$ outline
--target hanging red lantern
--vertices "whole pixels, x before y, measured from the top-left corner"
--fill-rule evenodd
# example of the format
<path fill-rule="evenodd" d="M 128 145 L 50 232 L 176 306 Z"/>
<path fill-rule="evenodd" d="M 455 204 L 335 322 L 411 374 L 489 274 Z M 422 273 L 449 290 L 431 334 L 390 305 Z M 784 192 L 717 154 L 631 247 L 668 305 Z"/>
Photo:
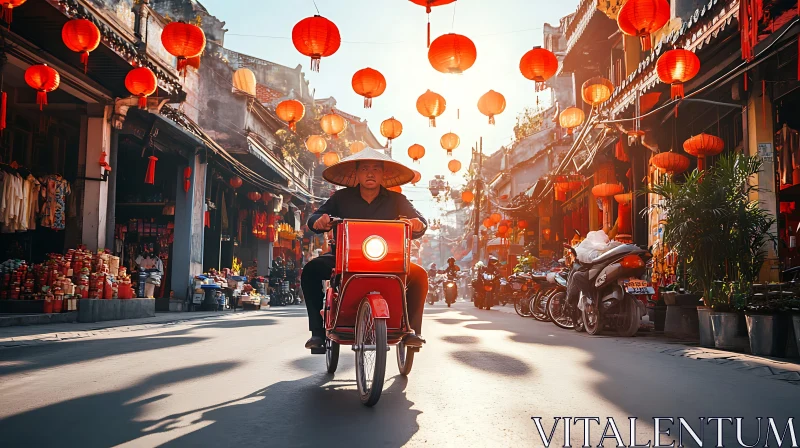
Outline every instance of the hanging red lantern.
<path fill-rule="evenodd" d="M 320 120 L 320 125 L 323 131 L 334 139 L 338 138 L 339 134 L 345 130 L 347 126 L 347 122 L 345 118 L 335 113 L 331 112 L 331 113 L 324 115 Z"/>
<path fill-rule="evenodd" d="M 617 22 L 620 31 L 626 35 L 639 37 L 641 41 L 642 50 L 650 50 L 652 47 L 650 35 L 657 31 L 666 25 L 670 18 L 670 4 L 665 0 L 627 0 L 618 13 Z"/>
<path fill-rule="evenodd" d="M 498 213 L 492 213 L 489 218 L 495 224 L 499 223 L 502 219 L 502 216 Z"/>
<path fill-rule="evenodd" d="M 475 45 L 468 37 L 454 33 L 450 33 L 438 37 L 430 44 L 428 52 L 428 58 L 431 65 L 434 69 L 440 72 L 450 74 L 459 74 L 470 68 L 476 61 L 477 54 Z"/>
<path fill-rule="evenodd" d="M 546 49 L 537 46 L 523 55 L 520 61 L 519 66 L 520 71 L 524 77 L 535 82 L 536 89 L 540 90 L 544 82 L 556 74 L 558 67 L 558 60 L 552 52 Z"/>
<path fill-rule="evenodd" d="M 285 100 L 278 104 L 276 108 L 276 115 L 282 120 L 287 122 L 288 126 L 291 131 L 296 131 L 296 123 L 300 121 L 304 117 L 305 111 L 305 107 L 302 102 L 295 100 Z"/>
<path fill-rule="evenodd" d="M 339 154 L 333 151 L 328 151 L 330 152 L 325 153 L 322 158 L 323 164 L 327 167 L 329 167 L 339 163 L 340 159 Z"/>
<path fill-rule="evenodd" d="M 306 18 L 297 23 L 292 30 L 292 40 L 295 47 L 300 53 L 311 58 L 311 70 L 319 72 L 320 61 L 322 57 L 327 57 L 333 55 L 339 48 L 341 43 L 341 39 L 338 27 L 331 21 L 319 15 Z"/>
<path fill-rule="evenodd" d="M 698 170 L 703 170 L 705 167 L 705 157 L 710 156 L 715 156 L 721 153 L 724 148 L 724 142 L 721 138 L 708 134 L 703 133 L 691 137 L 684 142 L 683 145 L 684 150 L 689 154 L 698 158 Z"/>
<path fill-rule="evenodd" d="M 372 99 L 379 96 L 385 92 L 387 85 L 385 77 L 378 71 L 371 68 L 366 68 L 356 72 L 353 76 L 351 83 L 354 91 L 358 94 L 364 97 L 364 108 L 372 108 Z"/>
<path fill-rule="evenodd" d="M 80 60 L 84 67 L 84 73 L 87 72 L 89 53 L 97 48 L 101 40 L 101 35 L 97 26 L 89 20 L 85 19 L 73 19 L 66 22 L 62 29 L 62 39 L 66 46 L 72 51 L 80 53 Z"/>
<path fill-rule="evenodd" d="M 44 64 L 30 66 L 26 71 L 24 77 L 26 82 L 29 86 L 37 91 L 37 97 L 36 101 L 42 111 L 44 105 L 48 105 L 47 98 L 47 93 L 56 90 L 60 84 L 60 75 L 56 70 Z"/>
<path fill-rule="evenodd" d="M 579 126 L 583 123 L 585 119 L 585 115 L 583 111 L 576 107 L 569 107 L 561 112 L 559 116 L 559 123 L 561 127 L 566 129 L 568 135 L 571 135 L 573 133 L 573 129 Z"/>
<path fill-rule="evenodd" d="M 128 91 L 133 95 L 139 97 L 138 107 L 143 109 L 147 107 L 147 97 L 156 92 L 157 88 L 157 79 L 154 73 L 148 67 L 139 67 L 131 70 L 126 76 L 125 81 L 125 85 Z"/>
<path fill-rule="evenodd" d="M 486 218 L 483 222 L 483 226 L 488 229 L 494 225 L 494 223 L 490 218 Z"/>
<path fill-rule="evenodd" d="M 184 181 L 183 185 L 185 193 L 189 193 L 188 192 L 191 186 L 191 180 L 192 168 L 190 167 L 185 167 L 183 173 Z M 239 187 L 234 187 L 237 188 Z"/>
<path fill-rule="evenodd" d="M 187 64 L 187 58 L 193 58 L 201 55 L 205 48 L 206 44 L 206 38 L 204 32 L 199 26 L 192 24 L 179 21 L 168 23 L 164 28 L 161 35 L 161 41 L 166 51 L 177 58 L 177 70 L 185 76 Z"/>
<path fill-rule="evenodd" d="M 612 95 L 614 87 L 610 80 L 599 76 L 591 78 L 583 83 L 582 88 L 582 99 L 593 107 L 596 107 L 607 101 Z"/>
<path fill-rule="evenodd" d="M 258 202 L 261 198 L 262 197 L 261 193 L 260 193 L 256 191 L 252 191 L 247 193 L 247 198 L 254 202 Z"/>
<path fill-rule="evenodd" d="M 149 184 L 154 184 L 154 180 L 156 164 L 158 158 L 154 156 L 149 156 L 149 160 L 144 183 Z"/>
<path fill-rule="evenodd" d="M 478 104 L 478 108 L 481 113 L 489 117 L 489 124 L 495 124 L 495 120 L 494 116 L 500 114 L 505 110 L 506 104 L 505 97 L 501 94 L 492 90 L 491 90 L 479 98 Z"/>
<path fill-rule="evenodd" d="M 526 220 L 522 220 L 522 219 L 518 221 L 517 226 L 519 229 L 523 230 L 527 229 L 528 225 L 528 223 Z"/>
<path fill-rule="evenodd" d="M 416 185 L 420 180 L 421 182 L 421 173 L 415 170 L 411 170 L 414 172 L 414 177 L 411 182 L 413 184 L 411 185 Z"/>
<path fill-rule="evenodd" d="M 307 149 L 318 158 L 320 154 L 326 150 L 327 146 L 327 141 L 323 137 L 316 135 L 312 135 L 307 138 L 305 144 Z"/>
<path fill-rule="evenodd" d="M 592 187 L 592 193 L 595 197 L 606 198 L 623 192 L 624 190 L 623 186 L 618 183 L 601 183 Z"/>
<path fill-rule="evenodd" d="M 659 79 L 663 82 L 671 85 L 671 98 L 684 98 L 684 91 L 683 84 L 696 76 L 700 70 L 701 64 L 699 59 L 693 52 L 683 49 L 673 49 L 662 54 L 658 59 L 656 64 L 656 68 Z"/>
<path fill-rule="evenodd" d="M 432 7 L 440 6 L 455 2 L 457 0 L 409 0 L 413 3 L 422 6 L 426 7 L 426 13 L 428 14 L 427 35 L 427 46 L 430 47 L 431 45 L 430 37 L 431 37 L 430 19 L 430 15 Z"/>
<path fill-rule="evenodd" d="M 408 155 L 414 162 L 418 162 L 418 160 L 425 156 L 425 148 L 418 144 L 414 144 L 409 147 L 408 151 Z"/>
<path fill-rule="evenodd" d="M 473 202 L 474 198 L 474 194 L 471 190 L 466 190 L 461 193 L 461 198 L 463 202 L 468 204 L 469 203 Z"/>
<path fill-rule="evenodd" d="M 238 176 L 234 176 L 229 179 L 229 183 L 232 188 L 237 189 L 243 185 L 243 180 Z"/>
<path fill-rule="evenodd" d="M 360 152 L 366 148 L 367 147 L 366 143 L 365 143 L 361 141 L 353 141 L 349 146 L 349 147 L 351 154 L 356 154 Z"/>
<path fill-rule="evenodd" d="M 681 154 L 670 151 L 668 152 L 664 152 L 654 155 L 649 162 L 658 169 L 669 174 L 675 174 L 684 172 L 689 166 L 689 159 Z"/>
<path fill-rule="evenodd" d="M 498 225 L 497 232 L 498 236 L 504 235 L 509 229 L 509 227 L 505 225 Z"/>
<path fill-rule="evenodd" d="M 453 174 L 457 173 L 461 168 L 461 162 L 455 159 L 453 159 L 448 162 L 448 168 L 451 172 Z"/>
<path fill-rule="evenodd" d="M 26 0 L 0 0 L 0 7 L 2 10 L 3 20 L 10 25 L 12 21 L 12 15 L 13 9 L 20 6 L 26 2 Z"/>
<path fill-rule="evenodd" d="M 393 117 L 383 121 L 380 126 L 380 132 L 384 137 L 388 139 L 387 146 L 390 146 L 392 140 L 397 138 L 402 134 L 403 128 L 402 123 Z"/>
<path fill-rule="evenodd" d="M 454 133 L 450 132 L 443 135 L 440 139 L 440 143 L 442 148 L 446 150 L 448 156 L 452 156 L 452 151 L 458 147 L 460 143 L 460 139 L 458 135 Z"/>
<path fill-rule="evenodd" d="M 101 151 L 101 154 L 98 161 L 99 166 L 107 171 L 111 172 L 111 168 L 107 160 L 108 155 L 105 151 Z"/>
<path fill-rule="evenodd" d="M 440 116 L 445 111 L 446 103 L 444 97 L 430 90 L 428 90 L 418 98 L 416 103 L 416 107 L 419 113 L 429 119 L 429 127 L 436 127 L 436 117 Z"/>

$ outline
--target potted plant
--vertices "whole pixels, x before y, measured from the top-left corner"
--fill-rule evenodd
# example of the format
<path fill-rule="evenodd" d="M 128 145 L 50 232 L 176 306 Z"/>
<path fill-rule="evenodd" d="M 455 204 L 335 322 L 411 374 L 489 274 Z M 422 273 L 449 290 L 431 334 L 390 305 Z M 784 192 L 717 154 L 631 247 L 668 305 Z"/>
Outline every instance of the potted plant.
<path fill-rule="evenodd" d="M 751 284 L 757 277 L 766 256 L 765 246 L 767 242 L 776 240 L 772 228 L 775 220 L 754 201 L 749 196 L 758 190 L 749 180 L 762 169 L 760 159 L 739 154 L 721 155 L 716 165 L 702 171 L 695 170 L 680 181 L 669 178 L 662 183 L 651 187 L 647 192 L 660 195 L 663 199 L 649 206 L 663 212 L 667 218 L 664 227 L 664 242 L 676 251 L 685 264 L 689 278 L 693 279 L 695 287 L 702 292 L 703 306 L 698 307 L 698 320 L 700 345 L 725 347 L 737 345 L 730 338 L 738 338 L 743 327 L 742 309 Z M 734 313 L 717 318 L 718 330 L 715 335 L 712 316 L 717 313 Z"/>
<path fill-rule="evenodd" d="M 789 323 L 790 314 L 793 310 L 800 308 L 800 300 L 792 296 L 784 297 L 787 293 L 778 292 L 757 295 L 745 308 L 748 333 L 751 353 L 755 355 L 766 356 L 785 356 L 786 344 L 790 322 Z"/>

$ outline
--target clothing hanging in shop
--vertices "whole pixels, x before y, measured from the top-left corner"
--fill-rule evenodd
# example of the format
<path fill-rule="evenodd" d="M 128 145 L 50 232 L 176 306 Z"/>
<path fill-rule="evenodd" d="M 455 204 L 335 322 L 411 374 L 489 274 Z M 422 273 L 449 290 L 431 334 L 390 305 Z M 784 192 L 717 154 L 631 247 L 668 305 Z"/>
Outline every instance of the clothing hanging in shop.
<path fill-rule="evenodd" d="M 39 201 L 40 183 L 27 169 L 8 165 L 0 164 L 0 195 L 0 230 L 4 233 L 24 232 L 36 228 L 36 218 L 39 211 Z"/>
<path fill-rule="evenodd" d="M 776 152 L 780 155 L 779 162 L 779 169 L 781 180 L 781 185 L 792 185 L 800 183 L 800 133 L 790 128 L 785 123 L 782 128 L 776 133 Z"/>
<path fill-rule="evenodd" d="M 44 199 L 44 203 L 42 207 L 42 213 L 41 226 L 55 230 L 62 230 L 65 228 L 66 208 L 66 203 L 67 195 L 71 195 L 71 188 L 69 183 L 60 174 L 48 175 L 42 180 L 43 188 L 41 194 Z"/>

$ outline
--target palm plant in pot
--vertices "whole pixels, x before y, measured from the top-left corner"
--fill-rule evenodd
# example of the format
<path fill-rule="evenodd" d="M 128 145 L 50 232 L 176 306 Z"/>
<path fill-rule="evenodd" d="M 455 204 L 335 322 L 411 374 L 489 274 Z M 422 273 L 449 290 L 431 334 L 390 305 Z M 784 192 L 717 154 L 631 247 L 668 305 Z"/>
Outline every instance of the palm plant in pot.
<path fill-rule="evenodd" d="M 661 196 L 662 200 L 649 206 L 663 212 L 668 217 L 664 227 L 664 242 L 675 250 L 684 262 L 695 287 L 702 292 L 703 307 L 698 308 L 701 345 L 737 348 L 728 338 L 740 336 L 745 323 L 740 313 L 746 303 L 746 299 L 766 257 L 766 243 L 776 240 L 773 230 L 775 220 L 750 197 L 759 190 L 750 181 L 761 169 L 760 159 L 739 154 L 721 155 L 716 165 L 703 171 L 694 170 L 681 181 L 670 179 L 651 187 L 648 192 Z M 712 319 L 720 324 L 715 327 L 711 321 L 712 311 L 719 316 Z"/>

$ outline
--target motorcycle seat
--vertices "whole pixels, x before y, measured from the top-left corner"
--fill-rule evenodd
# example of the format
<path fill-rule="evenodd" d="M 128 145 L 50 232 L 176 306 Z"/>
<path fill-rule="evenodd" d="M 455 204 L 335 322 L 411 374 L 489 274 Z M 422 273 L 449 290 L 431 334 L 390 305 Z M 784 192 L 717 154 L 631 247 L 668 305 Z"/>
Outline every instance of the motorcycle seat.
<path fill-rule="evenodd" d="M 588 262 L 581 263 L 582 267 L 587 268 L 599 264 L 603 264 L 621 256 L 634 253 L 641 253 L 646 252 L 638 246 L 631 244 L 625 244 L 613 248 L 593 259 Z"/>
<path fill-rule="evenodd" d="M 531 279 L 538 282 L 542 282 L 547 281 L 547 275 L 545 274 L 532 274 Z"/>

